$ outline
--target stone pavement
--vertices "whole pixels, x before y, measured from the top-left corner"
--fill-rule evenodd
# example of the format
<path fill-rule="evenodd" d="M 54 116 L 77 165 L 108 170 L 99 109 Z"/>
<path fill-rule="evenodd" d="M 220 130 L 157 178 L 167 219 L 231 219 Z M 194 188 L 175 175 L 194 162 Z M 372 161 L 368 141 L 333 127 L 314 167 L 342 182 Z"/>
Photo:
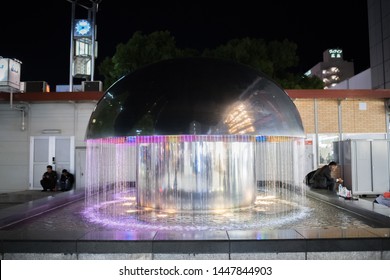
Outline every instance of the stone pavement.
<path fill-rule="evenodd" d="M 58 194 L 62 192 L 43 192 L 40 190 L 25 190 L 21 191 L 9 192 L 4 192 L 0 193 L 0 210 L 9 207 L 25 203 L 31 201 L 40 199 L 46 197 L 58 195 Z"/>
<path fill-rule="evenodd" d="M 79 200 L 84 198 L 85 193 L 84 190 L 73 190 L 64 192 L 58 191 L 41 192 L 41 190 L 27 190 L 23 191 L 0 193 L 0 229 L 6 226 L 32 217 Z"/>

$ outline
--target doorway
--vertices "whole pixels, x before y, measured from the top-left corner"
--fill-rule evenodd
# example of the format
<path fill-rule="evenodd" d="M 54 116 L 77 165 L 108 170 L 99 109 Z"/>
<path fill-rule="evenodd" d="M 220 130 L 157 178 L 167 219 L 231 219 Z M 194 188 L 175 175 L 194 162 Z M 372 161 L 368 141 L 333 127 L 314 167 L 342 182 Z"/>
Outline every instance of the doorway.
<path fill-rule="evenodd" d="M 75 151 L 76 151 L 76 162 L 75 179 L 76 177 L 75 184 L 75 188 L 78 189 L 85 189 L 85 182 L 86 162 L 86 147 L 77 147 Z"/>
<path fill-rule="evenodd" d="M 29 181 L 30 189 L 41 189 L 40 181 L 47 165 L 52 165 L 53 168 L 60 177 L 62 169 L 67 169 L 69 172 L 74 173 L 74 136 L 32 136 L 30 139 L 30 172 Z"/>

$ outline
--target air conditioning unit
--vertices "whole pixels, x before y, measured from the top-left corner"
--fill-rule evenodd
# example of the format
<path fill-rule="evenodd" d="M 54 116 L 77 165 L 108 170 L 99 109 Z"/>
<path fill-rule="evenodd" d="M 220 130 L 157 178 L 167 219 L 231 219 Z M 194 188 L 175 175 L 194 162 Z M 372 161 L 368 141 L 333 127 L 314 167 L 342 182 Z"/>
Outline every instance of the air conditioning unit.
<path fill-rule="evenodd" d="M 50 92 L 50 88 L 46 81 L 25 81 L 23 86 L 22 91 L 27 92 Z"/>
<path fill-rule="evenodd" d="M 103 85 L 101 81 L 82 81 L 82 91 L 103 91 Z"/>

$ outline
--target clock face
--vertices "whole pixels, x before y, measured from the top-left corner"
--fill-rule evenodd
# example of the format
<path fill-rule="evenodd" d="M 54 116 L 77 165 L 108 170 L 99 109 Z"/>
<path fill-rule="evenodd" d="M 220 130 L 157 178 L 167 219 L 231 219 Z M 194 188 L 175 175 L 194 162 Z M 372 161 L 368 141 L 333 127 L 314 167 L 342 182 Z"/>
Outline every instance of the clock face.
<path fill-rule="evenodd" d="M 82 19 L 81 20 L 77 20 L 75 23 L 75 27 L 74 34 L 76 36 L 90 36 L 91 34 L 91 24 L 88 20 Z"/>

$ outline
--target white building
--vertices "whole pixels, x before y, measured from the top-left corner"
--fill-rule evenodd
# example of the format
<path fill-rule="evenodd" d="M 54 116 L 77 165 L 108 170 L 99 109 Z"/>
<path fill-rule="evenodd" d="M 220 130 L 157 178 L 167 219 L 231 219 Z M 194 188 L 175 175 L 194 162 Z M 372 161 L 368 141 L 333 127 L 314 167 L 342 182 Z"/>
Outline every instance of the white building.
<path fill-rule="evenodd" d="M 371 89 L 371 80 L 372 76 L 371 72 L 371 68 L 369 68 L 356 75 L 341 82 L 337 84 L 331 88 L 329 89 Z"/>
<path fill-rule="evenodd" d="M 0 93 L 0 179 L 0 191 L 4 192 L 31 189 L 41 189 L 40 180 L 48 164 L 52 165 L 59 175 L 62 169 L 67 169 L 76 176 L 75 188 L 80 188 L 84 187 L 84 172 L 86 144 L 84 140 L 86 128 L 91 114 L 97 102 L 103 94 L 102 92 L 51 92 L 49 93 L 21 93 L 10 95 L 10 93 Z"/>

